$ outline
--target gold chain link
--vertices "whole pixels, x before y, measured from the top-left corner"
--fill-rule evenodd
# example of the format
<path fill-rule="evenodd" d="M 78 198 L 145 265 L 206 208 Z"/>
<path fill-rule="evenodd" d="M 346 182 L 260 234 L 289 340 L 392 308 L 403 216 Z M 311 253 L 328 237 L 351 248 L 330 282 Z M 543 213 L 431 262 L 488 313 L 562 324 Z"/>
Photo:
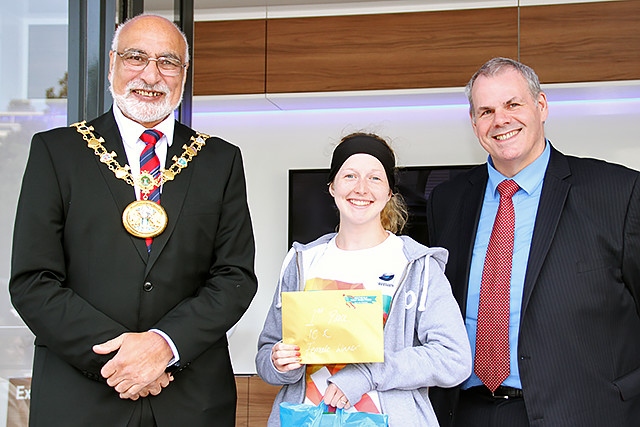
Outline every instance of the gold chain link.
<path fill-rule="evenodd" d="M 101 162 L 107 165 L 117 178 L 122 180 L 135 187 L 136 181 L 130 171 L 130 165 L 121 166 L 116 159 L 117 155 L 115 152 L 108 152 L 102 144 L 105 140 L 101 137 L 96 138 L 93 126 L 87 126 L 86 121 L 83 121 L 72 124 L 82 136 L 87 143 L 87 146 L 92 149 Z M 154 181 L 154 185 L 159 187 L 165 183 L 172 180 L 180 173 L 182 169 L 186 168 L 191 160 L 196 157 L 198 153 L 206 143 L 206 140 L 211 136 L 203 133 L 197 132 L 197 136 L 191 136 L 189 145 L 183 145 L 184 151 L 180 157 L 174 156 L 172 159 L 174 163 L 168 169 L 161 169 L 161 173 L 157 178 L 149 176 Z M 149 187 L 138 183 L 138 185 L 145 194 L 143 187 Z"/>

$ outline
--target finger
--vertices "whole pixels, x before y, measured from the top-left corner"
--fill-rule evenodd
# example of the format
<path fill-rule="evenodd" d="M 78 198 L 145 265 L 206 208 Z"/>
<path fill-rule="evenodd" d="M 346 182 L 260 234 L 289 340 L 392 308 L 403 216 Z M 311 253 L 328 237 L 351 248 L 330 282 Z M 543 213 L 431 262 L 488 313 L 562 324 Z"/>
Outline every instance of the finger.
<path fill-rule="evenodd" d="M 294 358 L 298 357 L 298 359 L 301 355 L 302 354 L 298 351 L 292 351 L 278 350 L 272 352 L 271 357 L 272 361 L 276 362 L 277 360 L 289 358 Z"/>
<path fill-rule="evenodd" d="M 298 369 L 303 366 L 298 362 L 294 362 L 294 363 L 287 364 L 285 367 L 286 370 L 291 371 Z"/>
<path fill-rule="evenodd" d="M 115 379 L 110 378 L 116 373 L 117 369 L 116 368 L 116 364 L 112 359 L 104 365 L 101 370 L 101 375 L 105 378 L 112 381 Z M 113 387 L 114 384 L 108 384 Z"/>
<path fill-rule="evenodd" d="M 123 380 L 113 388 L 119 393 L 124 395 L 128 398 L 133 395 L 140 394 L 143 390 L 147 389 L 148 385 L 144 384 L 140 384 L 130 380 Z"/>
<path fill-rule="evenodd" d="M 345 395 L 340 400 L 339 398 L 338 404 L 339 404 L 341 408 L 347 408 L 348 405 L 349 407 L 349 402 Z"/>
<path fill-rule="evenodd" d="M 326 404 L 338 408 L 346 408 L 349 403 L 347 398 L 334 384 L 330 384 L 325 391 L 324 400 Z"/>
<path fill-rule="evenodd" d="M 92 348 L 95 353 L 100 354 L 108 354 L 117 350 L 120 348 L 124 339 L 124 334 L 115 338 L 100 344 L 94 345 Z"/>
<path fill-rule="evenodd" d="M 302 366 L 299 358 L 290 358 L 288 359 L 281 359 L 275 362 L 274 361 L 274 366 L 280 371 L 284 372 L 294 370 L 299 368 Z"/>
<path fill-rule="evenodd" d="M 272 354 L 276 352 L 285 352 L 285 355 L 288 351 L 291 355 L 292 354 L 296 352 L 299 352 L 300 350 L 299 346 L 292 344 L 291 344 L 278 343 L 273 346 L 272 350 Z"/>
<path fill-rule="evenodd" d="M 337 405 L 338 397 L 332 393 L 325 393 L 324 397 L 324 401 L 326 405 L 332 406 L 336 407 Z"/>
<path fill-rule="evenodd" d="M 139 396 L 141 391 L 142 391 L 142 387 L 136 386 L 134 385 L 127 390 L 123 392 L 121 392 L 121 396 L 124 396 L 125 399 L 130 399 L 134 396 Z"/>
<path fill-rule="evenodd" d="M 130 381 L 125 380 L 120 382 L 114 386 L 111 386 L 119 393 L 124 393 L 122 394 L 129 392 L 135 384 Z M 132 394 L 134 393 L 129 393 Z"/>
<path fill-rule="evenodd" d="M 338 396 L 342 394 L 333 383 L 330 383 L 328 387 L 326 389 L 324 395 L 324 399 L 326 404 L 331 404 L 334 400 L 338 398 Z"/>
<path fill-rule="evenodd" d="M 275 364 L 283 366 L 296 363 L 297 364 L 301 363 L 301 358 L 298 356 L 292 356 L 288 357 L 282 357 L 275 360 Z"/>
<path fill-rule="evenodd" d="M 160 377 L 157 381 L 157 383 L 160 388 L 160 389 L 165 388 L 173 381 L 173 377 L 169 374 L 164 374 L 164 375 Z"/>
<path fill-rule="evenodd" d="M 107 383 L 110 387 L 114 388 L 119 385 L 122 380 L 113 376 L 109 376 L 111 377 L 107 377 Z"/>

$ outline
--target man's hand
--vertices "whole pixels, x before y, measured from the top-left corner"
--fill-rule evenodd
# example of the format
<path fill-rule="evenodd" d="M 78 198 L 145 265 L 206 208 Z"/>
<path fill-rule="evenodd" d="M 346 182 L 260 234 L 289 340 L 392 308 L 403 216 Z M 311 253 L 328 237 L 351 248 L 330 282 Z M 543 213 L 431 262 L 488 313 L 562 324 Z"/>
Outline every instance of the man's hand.
<path fill-rule="evenodd" d="M 144 388 L 136 395 L 130 397 L 128 398 L 132 400 L 136 400 L 141 397 L 146 397 L 149 395 L 159 395 L 163 388 L 166 388 L 170 383 L 174 379 L 172 375 L 168 373 L 164 373 L 155 381 L 151 383 Z M 121 393 L 120 397 L 124 399 L 123 395 Z"/>
<path fill-rule="evenodd" d="M 111 340 L 93 347 L 93 351 L 98 354 L 107 354 L 117 351 L 116 355 L 104 365 L 101 371 L 102 376 L 107 380 L 107 384 L 115 389 L 123 399 L 135 399 L 161 391 L 163 382 L 168 386 L 169 377 L 162 379 L 166 368 L 173 355 L 170 347 L 163 337 L 153 331 L 138 333 L 125 333 Z"/>

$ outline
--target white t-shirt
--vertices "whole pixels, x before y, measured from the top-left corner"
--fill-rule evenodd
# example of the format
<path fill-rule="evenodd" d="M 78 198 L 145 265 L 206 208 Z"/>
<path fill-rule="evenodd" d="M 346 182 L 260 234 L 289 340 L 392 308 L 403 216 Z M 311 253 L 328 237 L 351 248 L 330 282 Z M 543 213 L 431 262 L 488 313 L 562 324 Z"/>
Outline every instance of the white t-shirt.
<path fill-rule="evenodd" d="M 305 291 L 316 290 L 357 289 L 380 290 L 383 296 L 383 319 L 386 320 L 394 294 L 403 277 L 408 261 L 403 251 L 403 243 L 401 239 L 390 232 L 388 238 L 380 244 L 371 248 L 360 250 L 343 250 L 336 247 L 335 238 L 330 241 L 325 252 L 312 263 L 305 273 Z M 305 403 L 318 405 L 327 387 L 327 379 L 345 365 L 308 365 L 306 374 L 307 388 Z M 366 394 L 351 410 L 377 413 L 381 413 L 379 400 L 376 390 Z"/>

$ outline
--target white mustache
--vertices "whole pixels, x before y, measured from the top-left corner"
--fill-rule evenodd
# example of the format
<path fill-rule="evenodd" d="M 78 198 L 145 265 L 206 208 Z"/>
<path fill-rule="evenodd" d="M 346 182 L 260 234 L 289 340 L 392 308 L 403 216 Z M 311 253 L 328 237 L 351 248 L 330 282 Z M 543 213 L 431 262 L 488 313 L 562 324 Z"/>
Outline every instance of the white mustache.
<path fill-rule="evenodd" d="M 153 92 L 159 92 L 164 94 L 168 94 L 169 88 L 164 83 L 160 83 L 153 85 L 148 85 L 143 82 L 139 81 L 132 81 L 127 84 L 126 89 L 128 93 L 130 93 L 135 90 L 139 90 Z"/>

